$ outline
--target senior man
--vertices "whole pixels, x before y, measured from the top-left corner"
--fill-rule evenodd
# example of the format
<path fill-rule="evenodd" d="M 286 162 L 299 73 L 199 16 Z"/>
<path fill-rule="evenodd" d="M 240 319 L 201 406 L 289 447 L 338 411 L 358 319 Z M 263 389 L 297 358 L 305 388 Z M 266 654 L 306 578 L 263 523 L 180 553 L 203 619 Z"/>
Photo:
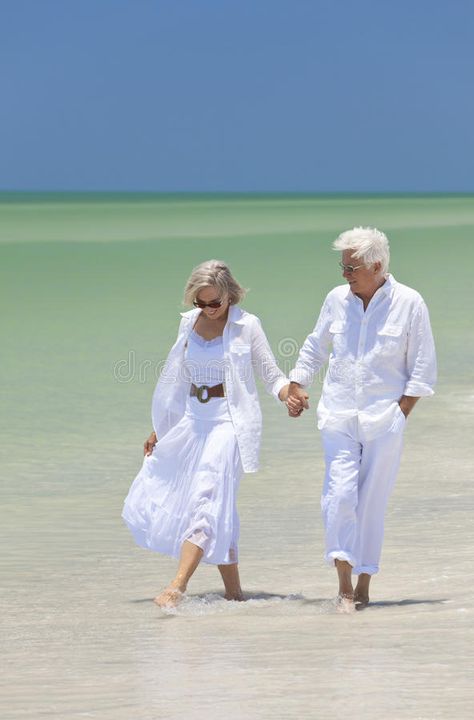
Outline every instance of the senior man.
<path fill-rule="evenodd" d="M 358 227 L 341 234 L 333 243 L 333 249 L 342 252 L 341 268 L 348 285 L 337 286 L 327 295 L 315 327 L 302 346 L 295 368 L 291 371 L 288 404 L 289 415 L 296 417 L 309 405 L 305 388 L 311 384 L 314 374 L 329 360 L 318 409 L 318 426 L 322 433 L 326 469 L 321 504 L 325 528 L 326 562 L 336 565 L 339 582 L 338 606 L 344 613 L 366 607 L 369 602 L 369 586 L 372 575 L 378 572 L 383 538 L 385 509 L 399 468 L 406 419 L 420 397 L 432 395 L 436 377 L 436 356 L 427 307 L 418 292 L 397 282 L 389 272 L 389 243 L 385 234 L 373 228 Z M 352 574 L 359 576 L 355 590 L 352 584 Z"/>

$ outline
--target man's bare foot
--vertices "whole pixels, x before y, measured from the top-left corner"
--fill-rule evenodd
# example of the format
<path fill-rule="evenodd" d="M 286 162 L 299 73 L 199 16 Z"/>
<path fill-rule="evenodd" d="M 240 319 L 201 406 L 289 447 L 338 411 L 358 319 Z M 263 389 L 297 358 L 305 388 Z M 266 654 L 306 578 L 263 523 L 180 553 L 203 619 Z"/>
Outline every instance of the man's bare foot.
<path fill-rule="evenodd" d="M 232 593 L 226 592 L 224 597 L 227 601 L 231 601 L 244 602 L 245 598 L 241 590 L 240 592 Z"/>
<path fill-rule="evenodd" d="M 176 607 L 181 601 L 183 597 L 183 591 L 176 587 L 170 586 L 162 591 L 158 596 L 154 598 L 154 602 L 160 607 L 165 608 L 169 608 Z"/>
<path fill-rule="evenodd" d="M 369 597 L 368 595 L 364 595 L 358 594 L 357 591 L 354 595 L 354 599 L 355 609 L 359 611 L 365 609 L 369 604 Z"/>
<path fill-rule="evenodd" d="M 371 575 L 366 573 L 361 573 L 358 577 L 358 581 L 354 593 L 354 601 L 356 605 L 356 610 L 362 610 L 366 608 L 369 604 L 369 588 L 371 579 Z"/>
<path fill-rule="evenodd" d="M 339 594 L 336 600 L 336 611 L 341 614 L 351 614 L 355 612 L 355 607 L 354 598 L 352 594 Z"/>
<path fill-rule="evenodd" d="M 347 561 L 336 559 L 335 563 L 337 570 L 339 582 L 338 598 L 346 599 L 347 598 L 353 600 L 354 592 L 352 582 L 352 566 Z"/>

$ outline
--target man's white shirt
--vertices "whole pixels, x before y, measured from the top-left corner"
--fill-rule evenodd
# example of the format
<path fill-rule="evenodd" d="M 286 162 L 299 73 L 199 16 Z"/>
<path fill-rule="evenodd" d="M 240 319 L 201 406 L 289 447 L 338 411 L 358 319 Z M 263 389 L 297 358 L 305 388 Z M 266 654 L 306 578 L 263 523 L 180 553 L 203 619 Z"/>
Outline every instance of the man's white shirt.
<path fill-rule="evenodd" d="M 436 354 L 427 307 L 421 295 L 388 275 L 386 281 L 375 293 L 364 312 L 362 300 L 352 293 L 348 285 L 337 286 L 327 295 L 314 330 L 305 340 L 294 369 L 290 372 L 290 380 L 300 383 L 304 387 L 310 385 L 315 374 L 329 361 L 318 409 L 318 426 L 343 430 L 348 419 L 357 416 L 361 437 L 370 440 L 386 432 L 400 420 L 401 411 L 397 403 L 402 395 L 419 397 L 432 395 L 436 379 Z"/>

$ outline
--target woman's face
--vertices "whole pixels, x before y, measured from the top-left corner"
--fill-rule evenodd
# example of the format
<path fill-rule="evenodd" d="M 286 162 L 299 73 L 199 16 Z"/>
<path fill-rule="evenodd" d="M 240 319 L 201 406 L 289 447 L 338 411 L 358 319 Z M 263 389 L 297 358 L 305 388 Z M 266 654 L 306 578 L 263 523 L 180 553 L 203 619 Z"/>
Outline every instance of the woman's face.
<path fill-rule="evenodd" d="M 227 313 L 229 305 L 228 299 L 225 297 L 221 297 L 218 290 L 213 286 L 208 286 L 203 288 L 198 292 L 194 303 L 196 307 L 200 307 L 203 313 L 208 319 L 215 320 L 224 318 Z M 209 304 L 216 304 L 220 302 L 220 306 L 214 307 L 210 307 Z"/>

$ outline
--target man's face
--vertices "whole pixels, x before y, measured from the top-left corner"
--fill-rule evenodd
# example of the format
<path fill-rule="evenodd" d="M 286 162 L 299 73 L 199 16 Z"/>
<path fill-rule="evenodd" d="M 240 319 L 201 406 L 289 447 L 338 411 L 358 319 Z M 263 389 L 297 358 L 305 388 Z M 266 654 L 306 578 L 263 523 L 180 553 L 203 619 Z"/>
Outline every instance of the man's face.
<path fill-rule="evenodd" d="M 377 262 L 369 266 L 362 265 L 361 259 L 354 257 L 353 251 L 349 250 L 342 251 L 342 263 L 346 266 L 350 266 L 355 269 L 351 273 L 347 268 L 343 270 L 343 275 L 349 284 L 352 292 L 362 298 L 371 298 L 376 291 L 380 286 L 382 279 L 380 262 Z"/>

